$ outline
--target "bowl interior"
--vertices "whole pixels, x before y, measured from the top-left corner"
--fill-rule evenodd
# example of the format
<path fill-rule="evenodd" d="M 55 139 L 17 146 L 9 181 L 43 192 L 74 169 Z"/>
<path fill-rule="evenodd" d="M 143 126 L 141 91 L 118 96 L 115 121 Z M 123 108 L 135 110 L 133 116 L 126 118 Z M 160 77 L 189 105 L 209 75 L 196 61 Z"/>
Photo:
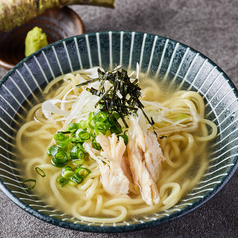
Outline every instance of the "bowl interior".
<path fill-rule="evenodd" d="M 43 32 L 46 33 L 49 44 L 62 39 L 70 37 L 75 35 L 79 35 L 84 33 L 84 26 L 82 21 L 80 17 L 71 9 L 67 7 L 61 8 L 55 8 L 46 10 L 43 14 L 27 22 L 19 27 L 15 28 L 9 32 L 5 33 L 0 33 L 0 66 L 10 70 L 12 68 L 23 59 L 25 58 L 25 40 L 27 33 L 31 30 L 36 26 L 42 28 Z"/>
<path fill-rule="evenodd" d="M 200 53 L 178 42 L 158 36 L 144 33 L 128 32 L 101 32 L 72 37 L 57 42 L 44 48 L 21 62 L 2 79 L 0 90 L 0 106 L 2 126 L 0 131 L 1 145 L 0 167 L 1 188 L 16 204 L 35 216 L 50 223 L 58 225 L 63 227 L 85 231 L 108 232 L 115 232 L 135 230 L 158 225 L 176 218 L 189 212 L 196 208 L 216 194 L 229 179 L 237 167 L 238 122 L 237 118 L 238 110 L 237 93 L 233 84 L 221 69 Z M 135 70 L 137 61 L 139 63 L 141 72 L 163 83 L 168 87 L 199 92 L 205 100 L 205 113 L 207 118 L 215 122 L 218 127 L 218 135 L 210 146 L 209 165 L 200 183 L 181 201 L 175 206 L 165 211 L 124 222 L 113 224 L 100 224 L 85 222 L 58 212 L 40 201 L 40 200 L 23 188 L 21 178 L 15 165 L 14 148 L 15 135 L 21 119 L 21 112 L 27 109 L 30 103 L 34 104 L 36 94 L 42 91 L 51 80 L 61 75 L 81 69 L 86 69 L 96 66 L 100 66 L 106 69 L 112 69 L 116 65 L 121 65 L 128 70 Z"/>

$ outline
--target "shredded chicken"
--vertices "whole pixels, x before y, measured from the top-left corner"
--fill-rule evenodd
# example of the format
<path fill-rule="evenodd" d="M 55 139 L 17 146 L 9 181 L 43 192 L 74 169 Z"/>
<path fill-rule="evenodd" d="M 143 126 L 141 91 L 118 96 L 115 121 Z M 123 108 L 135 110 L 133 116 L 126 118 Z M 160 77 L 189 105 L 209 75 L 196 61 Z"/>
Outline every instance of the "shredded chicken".
<path fill-rule="evenodd" d="M 160 145 L 157 140 L 156 136 L 154 132 L 151 131 L 147 133 L 143 132 L 145 139 L 145 150 L 143 150 L 144 154 L 145 162 L 145 164 L 153 179 L 156 183 L 159 179 L 159 177 L 161 169 L 161 161 L 163 161 L 166 159 L 165 158 L 160 147 Z"/>
<path fill-rule="evenodd" d="M 84 144 L 84 149 L 88 152 L 90 156 L 98 162 L 101 175 L 101 181 L 106 192 L 113 194 L 117 196 L 126 195 L 129 193 L 129 185 L 130 183 L 121 166 L 125 167 L 127 165 L 123 165 L 123 155 L 125 151 L 126 147 L 122 138 L 118 143 L 116 135 L 111 135 L 109 138 L 101 134 L 97 137 L 98 144 L 99 142 L 102 148 L 101 152 L 100 152 L 92 147 L 92 143 L 86 142 Z M 106 157 L 106 163 L 104 162 Z"/>
<path fill-rule="evenodd" d="M 163 155 L 158 142 L 153 132 L 146 133 L 142 131 L 139 125 L 132 116 L 129 121 L 128 141 L 128 160 L 130 164 L 130 168 L 133 175 L 134 182 L 139 185 L 142 197 L 145 202 L 149 205 L 157 204 L 160 200 L 159 193 L 156 184 L 157 180 L 158 182 L 161 161 L 165 159 Z"/>
<path fill-rule="evenodd" d="M 118 196 L 123 195 L 127 195 L 129 192 L 129 181 L 125 175 L 124 174 L 122 170 L 117 164 L 118 163 L 108 163 L 111 165 L 105 164 L 102 163 L 104 162 L 100 162 L 99 165 L 101 173 L 101 181 L 105 190 L 110 194 L 112 194 Z"/>
<path fill-rule="evenodd" d="M 158 142 L 156 136 L 153 132 L 144 132 L 139 125 L 137 120 L 135 118 L 131 117 L 128 124 L 129 125 L 128 138 L 128 145 L 126 146 L 122 137 L 117 137 L 114 133 L 108 137 L 100 133 L 96 138 L 97 142 L 101 145 L 102 149 L 101 151 L 96 150 L 92 147 L 92 143 L 86 142 L 84 144 L 84 149 L 88 152 L 90 156 L 98 162 L 101 175 L 101 181 L 106 192 L 119 196 L 123 196 L 127 195 L 131 192 L 136 194 L 141 193 L 143 200 L 149 205 L 157 204 L 160 200 L 159 193 L 156 184 L 159 178 L 161 163 L 165 158 L 163 155 Z"/>
<path fill-rule="evenodd" d="M 126 177 L 129 184 L 129 188 L 128 192 L 131 191 L 134 193 L 140 193 L 138 185 L 134 183 L 130 169 L 128 161 L 128 159 L 125 153 L 126 149 L 126 146 L 122 137 L 119 137 L 119 141 L 115 134 L 110 135 L 112 136 L 107 137 L 100 133 L 97 137 L 97 141 L 101 146 L 103 150 L 101 152 L 101 156 L 106 158 L 110 160 L 109 167 L 110 165 L 111 173 L 115 175 L 115 170 L 118 170 L 123 173 L 118 174 L 118 178 L 114 178 L 117 179 L 121 180 L 124 176 Z M 105 180 L 103 174 L 102 176 L 102 180 Z M 104 184 L 108 183 L 107 179 Z M 127 180 L 125 179 L 124 183 Z M 111 185 L 113 185 L 112 183 L 111 181 Z M 123 186 L 123 184 L 120 185 Z"/>

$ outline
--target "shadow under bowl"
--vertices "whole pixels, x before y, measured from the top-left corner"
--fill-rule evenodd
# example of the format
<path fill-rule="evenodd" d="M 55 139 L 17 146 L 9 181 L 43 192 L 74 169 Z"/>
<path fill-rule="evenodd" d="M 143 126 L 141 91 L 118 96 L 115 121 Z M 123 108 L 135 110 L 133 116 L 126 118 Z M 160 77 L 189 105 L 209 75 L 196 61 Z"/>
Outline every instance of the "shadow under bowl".
<path fill-rule="evenodd" d="M 45 34 L 46 32 L 48 43 L 50 44 L 59 40 L 84 33 L 84 25 L 81 19 L 71 8 L 67 7 L 61 8 L 55 8 L 46 10 L 43 14 L 37 17 L 32 19 L 19 27 L 15 28 L 7 33 L 0 33 L 0 66 L 8 70 L 12 69 L 15 65 L 25 58 L 25 40 L 27 33 L 31 30 L 36 26 L 42 29 Z"/>

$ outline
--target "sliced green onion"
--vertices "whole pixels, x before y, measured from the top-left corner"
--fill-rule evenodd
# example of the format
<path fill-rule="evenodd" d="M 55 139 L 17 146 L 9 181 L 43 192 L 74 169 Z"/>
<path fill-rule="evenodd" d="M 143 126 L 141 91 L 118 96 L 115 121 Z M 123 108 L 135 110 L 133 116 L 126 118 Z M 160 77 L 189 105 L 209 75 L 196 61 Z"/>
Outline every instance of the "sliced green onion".
<path fill-rule="evenodd" d="M 75 175 L 76 175 L 81 178 L 83 178 L 89 175 L 91 172 L 89 169 L 82 167 L 78 167 L 75 169 L 75 173 L 74 171 Z"/>
<path fill-rule="evenodd" d="M 79 123 L 70 123 L 67 128 L 67 130 L 72 131 L 77 130 L 81 127 L 79 127 Z"/>
<path fill-rule="evenodd" d="M 77 154 L 78 147 L 76 146 L 72 146 L 70 150 L 70 157 L 72 160 L 77 159 L 78 159 Z"/>
<path fill-rule="evenodd" d="M 40 168 L 39 167 L 35 167 L 36 172 L 42 177 L 45 177 L 46 175 L 44 171 Z"/>
<path fill-rule="evenodd" d="M 105 127 L 103 122 L 96 122 L 95 125 L 95 132 L 98 136 L 99 132 L 100 132 L 105 135 L 107 131 L 106 127 Z"/>
<path fill-rule="evenodd" d="M 87 153 L 81 143 L 79 143 L 78 142 L 77 147 L 82 150 L 85 154 Z"/>
<path fill-rule="evenodd" d="M 110 123 L 115 125 L 117 120 L 121 117 L 120 116 L 118 113 L 114 112 L 112 112 L 108 117 L 108 119 Z"/>
<path fill-rule="evenodd" d="M 84 159 L 85 155 L 86 154 L 82 151 L 84 150 L 78 149 L 77 154 L 77 158 L 81 160 Z"/>
<path fill-rule="evenodd" d="M 77 137 L 73 137 L 71 140 L 72 143 L 78 143 L 76 144 L 81 143 L 82 143 L 82 142 L 81 138 Z"/>
<path fill-rule="evenodd" d="M 73 177 L 74 172 L 72 168 L 69 166 L 67 166 L 63 168 L 62 171 L 62 176 L 67 179 L 71 177 L 72 175 Z"/>
<path fill-rule="evenodd" d="M 122 137 L 124 141 L 125 145 L 127 145 L 128 141 L 128 136 L 126 135 L 119 135 L 118 138 L 119 140 L 119 137 Z"/>
<path fill-rule="evenodd" d="M 66 136 L 65 135 L 63 132 L 59 132 L 55 134 L 54 137 L 54 138 L 56 142 L 61 141 L 62 141 L 66 140 Z"/>
<path fill-rule="evenodd" d="M 94 129 L 95 127 L 95 121 L 93 117 L 92 119 L 90 119 L 88 120 L 88 124 L 89 128 Z"/>
<path fill-rule="evenodd" d="M 83 178 L 82 177 L 78 177 L 76 174 L 72 176 L 71 179 L 72 181 L 78 184 L 80 184 L 83 180 Z"/>
<path fill-rule="evenodd" d="M 115 125 L 111 127 L 110 130 L 111 134 L 115 133 L 116 134 L 120 134 L 122 131 L 122 129 L 116 125 Z"/>
<path fill-rule="evenodd" d="M 108 121 L 110 120 L 106 120 L 105 122 L 104 120 L 104 126 L 106 129 L 106 130 L 110 129 L 110 127 L 114 126 Z"/>
<path fill-rule="evenodd" d="M 102 147 L 101 146 L 96 140 L 95 137 L 92 141 L 92 143 L 93 147 L 97 150 L 101 150 Z"/>
<path fill-rule="evenodd" d="M 70 179 L 69 178 L 68 185 L 72 186 L 76 186 L 77 184 L 77 183 L 73 181 Z"/>
<path fill-rule="evenodd" d="M 117 121 L 120 117 L 121 116 L 117 113 L 113 113 L 108 116 L 108 120 L 111 125 L 117 125 Z"/>
<path fill-rule="evenodd" d="M 57 146 L 61 148 L 61 149 L 66 151 L 68 147 L 69 143 L 71 140 L 68 136 L 67 136 L 65 140 L 63 141 L 57 141 Z"/>
<path fill-rule="evenodd" d="M 95 130 L 90 130 L 90 135 L 94 138 L 97 136 Z"/>
<path fill-rule="evenodd" d="M 62 188 L 63 187 L 68 183 L 69 179 L 67 179 L 61 176 L 59 176 L 58 178 L 57 176 L 57 180 L 60 184 Z"/>
<path fill-rule="evenodd" d="M 65 151 L 61 150 L 59 150 L 52 159 L 51 162 L 54 166 L 59 167 L 63 167 L 67 164 L 68 160 L 68 155 Z"/>
<path fill-rule="evenodd" d="M 84 129 L 88 128 L 89 127 L 88 124 L 88 120 L 81 120 L 79 123 L 79 128 Z"/>
<path fill-rule="evenodd" d="M 84 159 L 85 155 L 84 148 L 83 150 L 80 146 L 79 148 L 76 144 L 76 146 L 72 146 L 70 150 L 70 158 L 73 160 L 80 159 Z"/>
<path fill-rule="evenodd" d="M 28 179 L 24 181 L 23 180 L 23 184 L 28 183 L 33 183 L 33 185 L 32 186 L 27 188 L 27 190 L 32 190 L 36 185 L 36 180 L 34 179 Z"/>
<path fill-rule="evenodd" d="M 113 112 L 112 114 L 117 121 L 120 117 L 120 116 L 117 112 Z"/>
<path fill-rule="evenodd" d="M 84 164 L 85 163 L 85 159 L 76 159 L 75 161 L 74 159 L 72 163 L 76 166 L 80 166 Z"/>
<path fill-rule="evenodd" d="M 107 115 L 108 113 L 100 111 L 99 111 L 96 116 L 96 121 L 101 122 L 103 122 L 107 120 Z"/>
<path fill-rule="evenodd" d="M 88 118 L 90 121 L 94 116 L 94 112 L 90 112 Z"/>
<path fill-rule="evenodd" d="M 84 131 L 80 131 L 78 134 L 79 139 L 80 138 L 82 142 L 86 141 L 90 139 L 90 135 L 87 131 L 83 130 Z"/>
<path fill-rule="evenodd" d="M 53 156 L 57 153 L 58 149 L 58 147 L 54 145 L 52 145 L 48 150 L 48 154 L 49 156 Z"/>
<path fill-rule="evenodd" d="M 68 145 L 71 140 L 68 135 L 67 137 L 64 132 L 59 132 L 54 135 L 54 139 L 56 142 L 57 146 L 64 150 L 67 150 Z M 69 133 L 71 133 L 70 130 Z"/>

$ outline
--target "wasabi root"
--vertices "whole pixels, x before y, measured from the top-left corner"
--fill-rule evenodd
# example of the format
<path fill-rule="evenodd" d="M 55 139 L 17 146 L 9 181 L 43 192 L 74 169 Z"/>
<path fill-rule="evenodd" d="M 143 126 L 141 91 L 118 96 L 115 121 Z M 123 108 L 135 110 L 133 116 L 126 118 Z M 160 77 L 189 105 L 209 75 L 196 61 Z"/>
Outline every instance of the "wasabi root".
<path fill-rule="evenodd" d="M 113 8 L 116 0 L 0 0 L 0 32 L 6 32 L 11 30 L 16 27 L 21 25 L 27 21 L 43 13 L 46 9 L 76 4 L 93 5 L 98 6 L 109 7 Z"/>

